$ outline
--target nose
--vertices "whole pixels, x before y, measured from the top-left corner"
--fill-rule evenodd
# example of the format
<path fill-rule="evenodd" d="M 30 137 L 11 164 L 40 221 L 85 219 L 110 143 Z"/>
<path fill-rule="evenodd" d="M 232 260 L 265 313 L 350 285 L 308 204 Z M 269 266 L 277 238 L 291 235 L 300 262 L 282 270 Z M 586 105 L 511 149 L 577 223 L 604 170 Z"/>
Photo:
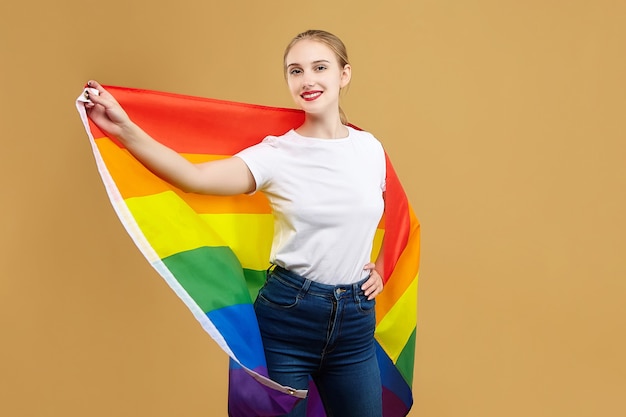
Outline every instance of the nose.
<path fill-rule="evenodd" d="M 303 87 L 306 88 L 310 88 L 314 86 L 315 85 L 315 81 L 313 80 L 311 75 L 309 75 L 303 78 Z"/>

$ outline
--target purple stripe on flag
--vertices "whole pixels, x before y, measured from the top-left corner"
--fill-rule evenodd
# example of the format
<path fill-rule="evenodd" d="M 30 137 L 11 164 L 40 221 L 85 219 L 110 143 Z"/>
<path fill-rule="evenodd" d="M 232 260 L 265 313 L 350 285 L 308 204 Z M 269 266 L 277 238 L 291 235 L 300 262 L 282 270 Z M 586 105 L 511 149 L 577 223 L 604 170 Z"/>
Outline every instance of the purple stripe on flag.
<path fill-rule="evenodd" d="M 252 416 L 261 417 L 277 416 L 289 412 L 300 399 L 294 396 L 283 393 L 269 388 L 258 382 L 245 370 L 231 360 L 229 372 L 229 386 L 228 407 L 229 417 L 248 417 Z M 263 369 L 257 369 L 256 371 L 261 374 L 267 374 L 267 371 Z"/>

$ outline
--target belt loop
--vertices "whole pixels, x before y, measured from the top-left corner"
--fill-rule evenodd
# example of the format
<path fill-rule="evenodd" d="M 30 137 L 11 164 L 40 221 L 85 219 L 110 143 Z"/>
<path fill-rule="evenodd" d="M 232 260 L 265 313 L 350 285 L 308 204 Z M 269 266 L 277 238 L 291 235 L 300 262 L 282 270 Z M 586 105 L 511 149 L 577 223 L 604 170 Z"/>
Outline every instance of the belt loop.
<path fill-rule="evenodd" d="M 305 296 L 309 289 L 312 281 L 303 277 L 303 282 L 302 286 L 298 295 L 298 298 L 302 299 Z"/>
<path fill-rule="evenodd" d="M 361 287 L 369 277 L 365 279 L 353 284 L 352 287 L 353 291 L 353 295 L 355 302 L 358 302 L 362 291 Z"/>
<path fill-rule="evenodd" d="M 352 295 L 355 302 L 358 302 L 359 296 L 360 287 L 359 282 L 352 284 Z"/>

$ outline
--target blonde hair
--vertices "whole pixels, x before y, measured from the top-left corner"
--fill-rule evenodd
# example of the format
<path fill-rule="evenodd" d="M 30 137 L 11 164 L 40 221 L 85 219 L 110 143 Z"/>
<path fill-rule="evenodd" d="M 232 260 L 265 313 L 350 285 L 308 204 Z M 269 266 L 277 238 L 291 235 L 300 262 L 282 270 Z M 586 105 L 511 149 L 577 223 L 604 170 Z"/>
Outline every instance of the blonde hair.
<path fill-rule="evenodd" d="M 311 40 L 319 42 L 329 47 L 334 53 L 338 61 L 340 68 L 344 68 L 349 63 L 347 51 L 345 45 L 340 38 L 333 34 L 322 30 L 308 30 L 295 36 L 287 46 L 284 53 L 283 61 L 285 78 L 287 75 L 287 55 L 295 44 L 302 40 Z M 339 108 L 341 123 L 345 125 L 348 124 L 347 118 L 340 105 Z"/>

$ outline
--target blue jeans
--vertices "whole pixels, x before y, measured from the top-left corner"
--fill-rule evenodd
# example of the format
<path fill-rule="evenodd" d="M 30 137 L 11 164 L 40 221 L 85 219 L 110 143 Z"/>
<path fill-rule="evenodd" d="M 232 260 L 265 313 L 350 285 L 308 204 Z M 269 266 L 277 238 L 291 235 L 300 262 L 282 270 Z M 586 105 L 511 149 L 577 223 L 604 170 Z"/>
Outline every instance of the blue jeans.
<path fill-rule="evenodd" d="M 382 390 L 379 370 L 375 352 L 374 336 L 375 322 L 374 300 L 368 300 L 361 289 L 364 280 L 355 284 L 334 286 L 315 283 L 281 267 L 276 267 L 268 273 L 268 277 L 255 302 L 255 308 L 265 349 L 269 376 L 281 384 L 298 389 L 307 389 L 311 377 L 319 392 L 327 417 L 382 417 Z M 287 417 L 305 417 L 307 402 L 302 400 Z"/>

